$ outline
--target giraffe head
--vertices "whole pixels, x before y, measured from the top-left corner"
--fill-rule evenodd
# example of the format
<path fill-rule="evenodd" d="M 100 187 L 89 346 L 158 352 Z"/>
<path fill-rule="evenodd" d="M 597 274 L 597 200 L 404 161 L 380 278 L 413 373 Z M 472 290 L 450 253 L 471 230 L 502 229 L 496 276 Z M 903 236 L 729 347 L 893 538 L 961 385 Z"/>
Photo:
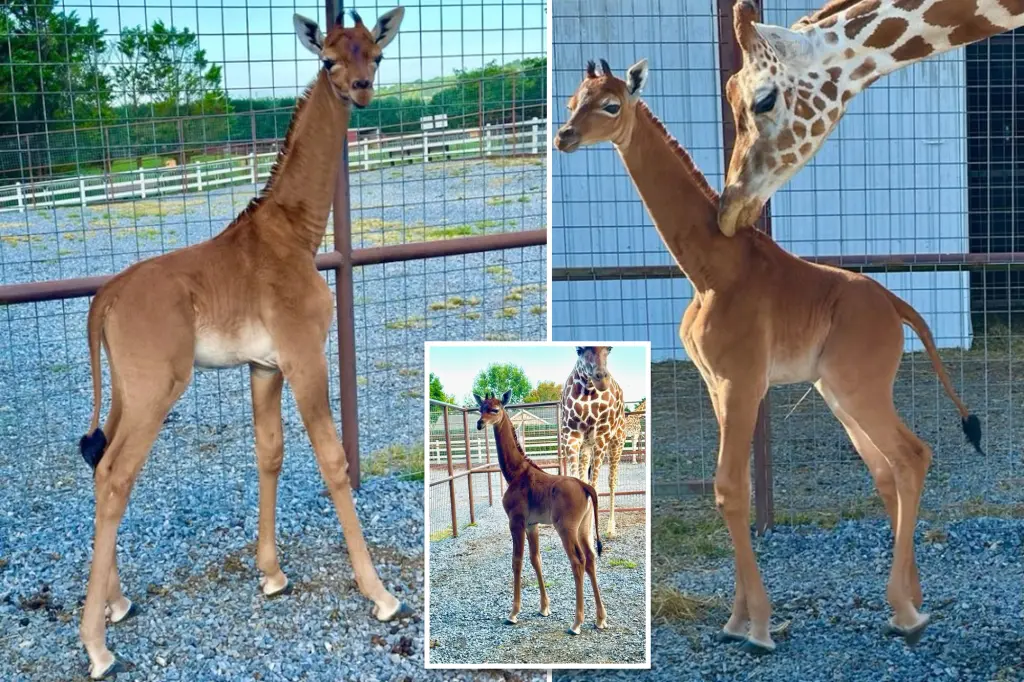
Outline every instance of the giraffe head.
<path fill-rule="evenodd" d="M 508 403 L 511 397 L 511 390 L 505 392 L 499 400 L 493 393 L 489 393 L 483 398 L 477 394 L 473 394 L 476 400 L 480 411 L 480 417 L 477 423 L 477 429 L 481 430 L 488 424 L 493 425 L 499 423 L 502 419 L 504 408 Z"/>
<path fill-rule="evenodd" d="M 583 146 L 609 141 L 620 146 L 630 138 L 635 117 L 635 108 L 648 75 L 647 59 L 639 61 L 628 69 L 625 82 L 615 77 L 606 61 L 602 58 L 600 75 L 594 62 L 589 62 L 582 81 L 568 103 L 569 119 L 558 131 L 553 144 L 560 151 L 571 153 Z"/>
<path fill-rule="evenodd" d="M 607 366 L 608 355 L 613 348 L 609 346 L 590 346 L 586 347 L 576 347 L 577 355 L 576 371 L 595 386 L 598 391 L 604 391 L 607 387 L 607 379 L 611 376 Z"/>
<path fill-rule="evenodd" d="M 366 27 L 358 13 L 351 11 L 354 26 L 347 28 L 343 27 L 344 13 L 339 13 L 332 28 L 324 35 L 315 21 L 295 13 L 293 20 L 301 44 L 320 58 L 334 88 L 340 98 L 360 108 L 367 106 L 373 98 L 373 83 L 383 50 L 396 36 L 404 14 L 404 7 L 398 7 L 381 16 L 372 30 Z"/>

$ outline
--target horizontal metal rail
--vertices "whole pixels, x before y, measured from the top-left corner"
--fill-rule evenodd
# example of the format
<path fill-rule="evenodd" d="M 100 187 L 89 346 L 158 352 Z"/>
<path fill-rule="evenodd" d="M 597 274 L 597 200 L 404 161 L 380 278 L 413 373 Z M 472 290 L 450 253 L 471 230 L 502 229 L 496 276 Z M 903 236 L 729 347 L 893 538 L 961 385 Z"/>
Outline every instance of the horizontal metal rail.
<path fill-rule="evenodd" d="M 545 246 L 547 242 L 546 229 L 478 236 L 352 250 L 352 265 L 362 266 L 421 259 L 534 246 Z M 104 275 L 90 277 L 22 283 L 0 286 L 0 305 L 46 301 L 91 296 L 114 276 Z M 316 263 L 319 270 L 335 270 L 340 267 L 342 258 L 338 251 L 317 254 Z"/>
<path fill-rule="evenodd" d="M 969 271 L 981 271 L 1005 268 L 1012 269 L 1024 269 L 1024 252 L 1001 252 L 997 253 L 874 254 L 831 256 L 809 256 L 800 258 L 812 263 L 863 272 Z M 650 279 L 685 279 L 686 275 L 675 265 L 660 265 L 636 266 L 565 267 L 552 268 L 552 280 L 557 281 L 643 280 Z"/>

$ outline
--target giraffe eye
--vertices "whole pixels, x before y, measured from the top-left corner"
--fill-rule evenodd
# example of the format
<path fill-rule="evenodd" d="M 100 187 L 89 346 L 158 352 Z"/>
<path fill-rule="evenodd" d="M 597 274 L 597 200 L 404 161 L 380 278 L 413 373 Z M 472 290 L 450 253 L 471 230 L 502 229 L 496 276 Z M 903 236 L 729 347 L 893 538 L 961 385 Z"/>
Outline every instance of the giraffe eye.
<path fill-rule="evenodd" d="M 620 104 L 612 102 L 607 104 L 603 106 L 603 110 L 608 113 L 613 115 L 617 114 L 620 110 Z"/>
<path fill-rule="evenodd" d="M 383 55 L 378 55 L 374 60 L 375 64 L 379 66 L 380 62 L 381 63 Z"/>
<path fill-rule="evenodd" d="M 772 110 L 775 106 L 778 93 L 778 88 L 772 88 L 772 90 L 755 100 L 752 106 L 752 109 L 755 114 L 763 114 Z"/>

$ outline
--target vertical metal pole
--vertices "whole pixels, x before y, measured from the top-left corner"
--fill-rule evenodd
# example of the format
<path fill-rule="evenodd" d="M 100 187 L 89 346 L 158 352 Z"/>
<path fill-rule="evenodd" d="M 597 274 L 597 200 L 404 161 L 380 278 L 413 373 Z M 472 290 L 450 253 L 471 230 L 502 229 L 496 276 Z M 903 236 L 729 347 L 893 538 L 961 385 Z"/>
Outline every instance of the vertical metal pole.
<path fill-rule="evenodd" d="M 353 490 L 360 487 L 360 465 L 357 396 L 357 370 L 354 325 L 354 292 L 351 241 L 351 225 L 348 164 L 348 144 L 347 135 L 342 143 L 342 157 L 337 177 L 333 208 L 334 250 L 340 254 L 340 264 L 335 272 L 338 339 L 339 382 L 341 407 L 342 441 L 348 462 L 348 472 Z M 327 20 L 326 26 L 332 26 L 335 17 L 344 7 L 343 1 L 339 0 L 336 7 L 332 0 L 326 0 Z"/>
<path fill-rule="evenodd" d="M 462 409 L 463 419 L 464 435 L 467 471 L 471 471 L 473 467 L 470 454 L 469 430 L 468 421 L 468 410 Z M 475 524 L 475 518 L 474 501 L 472 483 L 472 473 L 467 473 L 466 477 L 467 481 L 469 499 L 470 519 L 470 524 Z"/>
<path fill-rule="evenodd" d="M 444 405 L 443 410 L 443 419 L 444 423 L 448 478 L 449 480 L 450 506 L 452 526 L 452 536 L 457 538 L 458 532 L 456 517 L 456 498 L 452 457 L 448 407 Z"/>
<path fill-rule="evenodd" d="M 773 526 L 774 518 L 771 441 L 770 436 L 770 400 L 767 394 L 759 407 L 753 442 L 754 458 L 753 482 L 755 501 L 755 526 L 758 533 L 762 533 Z M 726 170 L 730 161 L 736 133 L 732 110 L 725 95 L 727 82 L 730 76 L 742 67 L 742 53 L 733 29 L 733 0 L 717 0 L 719 43 L 720 77 L 722 100 L 723 141 Z M 766 205 L 765 209 L 756 227 L 771 236 L 770 205 Z M 763 0 L 755 0 L 759 10 L 763 9 Z"/>

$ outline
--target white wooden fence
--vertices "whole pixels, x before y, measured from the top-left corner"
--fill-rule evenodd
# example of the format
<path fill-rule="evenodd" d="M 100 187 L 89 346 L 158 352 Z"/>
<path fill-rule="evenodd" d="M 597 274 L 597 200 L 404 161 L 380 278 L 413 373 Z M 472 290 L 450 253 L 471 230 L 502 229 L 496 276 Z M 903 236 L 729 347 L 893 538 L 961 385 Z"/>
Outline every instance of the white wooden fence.
<path fill-rule="evenodd" d="M 146 169 L 57 179 L 28 184 L 17 183 L 0 187 L 0 212 L 66 206 L 85 206 L 89 204 L 213 189 L 219 186 L 246 183 L 256 184 L 268 178 L 277 152 L 270 152 L 173 167 Z M 377 168 L 410 163 L 425 163 L 447 159 L 546 154 L 547 119 L 532 119 L 528 121 L 455 130 L 433 130 L 412 134 L 364 139 L 350 144 L 349 157 L 350 169 L 372 170 Z"/>

